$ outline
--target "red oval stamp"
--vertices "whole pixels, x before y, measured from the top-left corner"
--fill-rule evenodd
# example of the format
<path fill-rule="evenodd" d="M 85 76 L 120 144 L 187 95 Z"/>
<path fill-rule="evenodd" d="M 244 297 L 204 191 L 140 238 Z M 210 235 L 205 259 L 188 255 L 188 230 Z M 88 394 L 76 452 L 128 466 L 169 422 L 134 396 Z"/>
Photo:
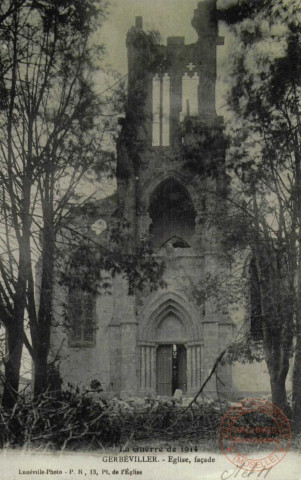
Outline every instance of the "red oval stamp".
<path fill-rule="evenodd" d="M 247 471 L 255 471 L 269 470 L 279 463 L 286 455 L 291 445 L 291 427 L 288 419 L 281 409 L 269 401 L 258 399 L 249 399 L 237 404 L 230 408 L 224 416 L 219 427 L 219 441 L 222 451 L 227 458 L 234 466 Z"/>

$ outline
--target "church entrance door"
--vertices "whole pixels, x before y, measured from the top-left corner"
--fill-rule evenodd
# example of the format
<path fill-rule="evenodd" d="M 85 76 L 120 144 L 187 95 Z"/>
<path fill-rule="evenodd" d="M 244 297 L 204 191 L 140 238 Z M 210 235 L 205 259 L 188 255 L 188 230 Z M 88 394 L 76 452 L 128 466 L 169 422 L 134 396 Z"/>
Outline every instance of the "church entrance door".
<path fill-rule="evenodd" d="M 167 345 L 162 345 L 158 346 L 156 356 L 157 387 L 157 395 L 172 396 L 176 389 L 181 389 L 185 394 L 187 387 L 187 362 L 186 349 L 184 345 L 176 345 L 169 344 Z"/>

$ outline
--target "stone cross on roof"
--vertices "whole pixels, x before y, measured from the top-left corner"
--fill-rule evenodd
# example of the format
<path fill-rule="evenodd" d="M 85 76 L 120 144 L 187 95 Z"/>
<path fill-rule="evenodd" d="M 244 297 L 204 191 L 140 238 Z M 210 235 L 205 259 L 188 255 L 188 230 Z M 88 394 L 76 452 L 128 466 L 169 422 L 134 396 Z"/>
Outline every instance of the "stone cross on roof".
<path fill-rule="evenodd" d="M 190 71 L 191 73 L 194 68 L 195 70 L 195 65 L 191 62 L 187 65 L 187 69 L 191 70 Z"/>

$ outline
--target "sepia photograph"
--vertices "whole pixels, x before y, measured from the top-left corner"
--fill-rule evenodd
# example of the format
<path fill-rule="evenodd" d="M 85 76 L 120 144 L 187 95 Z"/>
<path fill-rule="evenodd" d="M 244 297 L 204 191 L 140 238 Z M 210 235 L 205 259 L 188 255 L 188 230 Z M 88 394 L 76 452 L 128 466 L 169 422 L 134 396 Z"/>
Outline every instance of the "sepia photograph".
<path fill-rule="evenodd" d="M 138 477 L 142 480 L 222 480 L 247 478 L 300 480 L 301 411 L 301 0 L 0 0 L 0 480 L 44 479 L 76 480 Z"/>

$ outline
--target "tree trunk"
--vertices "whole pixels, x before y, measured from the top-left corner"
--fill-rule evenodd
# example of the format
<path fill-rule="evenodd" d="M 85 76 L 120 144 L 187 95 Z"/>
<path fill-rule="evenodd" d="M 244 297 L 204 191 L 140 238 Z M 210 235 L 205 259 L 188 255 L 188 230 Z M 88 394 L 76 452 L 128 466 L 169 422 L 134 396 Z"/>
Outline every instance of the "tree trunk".
<path fill-rule="evenodd" d="M 19 379 L 23 346 L 24 328 L 24 314 L 26 306 L 27 285 L 29 261 L 28 248 L 29 250 L 29 237 L 28 228 L 24 229 L 24 233 L 19 245 L 20 250 L 19 257 L 19 271 L 14 302 L 14 314 L 6 329 L 7 337 L 7 342 L 8 356 L 7 361 L 4 362 L 5 366 L 5 380 L 4 391 L 2 399 L 2 406 L 6 408 L 12 408 L 17 398 L 19 386 Z"/>
<path fill-rule="evenodd" d="M 292 426 L 295 433 L 301 433 L 301 242 L 301 230 L 299 226 L 298 239 L 298 245 L 296 249 L 296 303 L 295 320 L 296 324 L 295 345 L 295 350 L 292 381 Z M 296 180 L 298 187 L 297 207 L 299 224 L 300 226 L 301 192 L 300 182 L 301 178 L 300 165 L 300 161 L 299 150 L 296 153 Z"/>
<path fill-rule="evenodd" d="M 53 249 L 49 248 L 47 256 L 43 260 L 41 285 L 40 292 L 40 302 L 38 318 L 38 343 L 33 345 L 35 353 L 34 358 L 35 371 L 34 372 L 34 395 L 37 396 L 41 394 L 47 389 L 48 383 L 48 373 L 47 362 L 50 346 L 50 339 L 52 320 L 52 303 L 53 291 L 52 293 L 53 263 L 54 259 L 52 253 Z"/>
<path fill-rule="evenodd" d="M 46 391 L 48 386 L 48 365 L 47 361 L 50 347 L 50 339 L 52 323 L 53 278 L 54 270 L 55 234 L 55 229 L 53 223 L 53 212 L 52 183 L 46 177 L 45 188 L 45 202 L 43 206 L 44 227 L 43 232 L 42 257 L 42 265 L 40 291 L 40 298 L 38 316 L 38 328 L 37 326 L 38 336 L 37 343 L 34 347 L 35 353 L 35 362 L 34 395 L 37 396 Z"/>
<path fill-rule="evenodd" d="M 275 371 L 274 372 L 270 372 L 270 379 L 272 398 L 272 402 L 280 408 L 281 410 L 286 411 L 287 409 L 287 397 L 285 384 L 286 376 L 279 376 L 279 372 Z"/>
<path fill-rule="evenodd" d="M 287 304 L 282 296 L 281 290 L 282 286 L 280 280 L 282 272 L 278 270 L 278 263 L 274 253 L 268 248 L 263 248 L 258 244 L 255 245 L 255 257 L 259 280 L 262 321 L 263 339 L 263 343 L 265 359 L 268 369 L 270 380 L 272 398 L 272 402 L 285 411 L 287 410 L 287 396 L 285 383 L 289 368 L 289 358 L 292 341 L 292 333 L 286 333 L 286 330 L 293 332 L 293 309 L 284 311 Z M 256 199 L 254 194 L 254 211 L 258 222 L 258 213 Z M 258 233 L 260 227 L 257 225 Z M 267 235 L 267 244 L 269 239 Z"/>
<path fill-rule="evenodd" d="M 22 352 L 23 342 L 23 338 L 22 333 L 20 337 L 18 330 L 14 328 L 8 328 L 7 331 L 7 336 L 8 358 L 4 363 L 5 373 L 5 377 L 4 390 L 2 400 L 2 406 L 7 409 L 12 409 L 17 399 L 19 386 L 19 379 L 21 363 Z"/>
<path fill-rule="evenodd" d="M 6 408 L 12 408 L 17 398 L 19 386 L 19 379 L 23 344 L 24 324 L 24 314 L 26 306 L 26 291 L 28 272 L 28 255 L 29 237 L 27 229 L 24 228 L 24 232 L 26 230 L 26 235 L 24 233 L 19 245 L 20 250 L 19 257 L 19 271 L 14 302 L 14 314 L 10 324 L 7 328 L 7 338 L 8 358 L 5 364 L 5 380 L 4 391 L 2 399 L 2 406 Z"/>
<path fill-rule="evenodd" d="M 299 331 L 296 337 L 295 354 L 293 373 L 293 396 L 292 400 L 293 416 L 293 429 L 295 433 L 301 433 L 301 332 Z"/>
<path fill-rule="evenodd" d="M 34 361 L 34 396 L 36 397 L 43 393 L 47 390 L 48 384 L 48 361 L 47 363 L 48 355 L 48 349 L 45 344 L 40 346 L 39 351 L 36 353 Z"/>
<path fill-rule="evenodd" d="M 300 311 L 301 305 L 301 257 L 300 244 L 299 242 L 298 263 L 297 282 L 296 323 L 296 336 L 295 351 L 293 372 L 292 391 L 292 423 L 293 429 L 295 433 L 301 433 L 301 309 Z M 300 243 L 301 238 L 299 238 Z"/>
<path fill-rule="evenodd" d="M 284 411 L 287 411 L 287 396 L 285 384 L 289 368 L 289 347 L 285 352 L 285 347 L 280 341 L 278 345 L 274 344 L 275 340 L 267 335 L 266 331 L 265 333 L 266 337 L 263 342 L 264 344 L 265 358 L 269 373 L 272 398 L 272 402 Z M 281 337 L 281 332 L 279 332 L 279 336 Z"/>

